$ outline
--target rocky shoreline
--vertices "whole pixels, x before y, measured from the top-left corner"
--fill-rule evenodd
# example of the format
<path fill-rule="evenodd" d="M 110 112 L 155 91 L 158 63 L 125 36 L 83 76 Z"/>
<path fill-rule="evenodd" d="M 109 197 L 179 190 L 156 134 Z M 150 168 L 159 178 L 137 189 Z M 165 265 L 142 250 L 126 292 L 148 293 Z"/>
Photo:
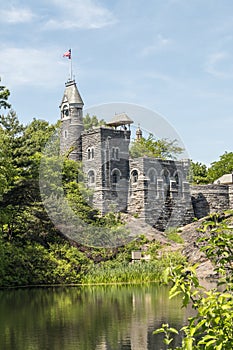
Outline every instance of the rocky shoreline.
<path fill-rule="evenodd" d="M 147 224 L 142 220 L 131 217 L 131 218 L 128 217 L 124 219 L 128 222 L 126 226 L 132 236 L 142 234 L 150 241 L 154 240 L 161 244 L 161 248 L 158 253 L 162 255 L 163 253 L 168 252 L 172 252 L 179 251 L 186 256 L 188 261 L 192 264 L 198 264 L 197 270 L 197 274 L 200 279 L 207 279 L 210 281 L 215 281 L 218 277 L 214 270 L 214 266 L 211 262 L 200 249 L 200 243 L 197 243 L 200 238 L 204 237 L 204 233 L 198 230 L 201 226 L 208 218 L 208 217 L 203 218 L 177 229 L 177 233 L 182 237 L 184 243 L 177 243 L 171 240 L 169 240 L 165 232 L 161 232 Z M 232 213 L 226 216 L 229 220 L 229 222 L 233 224 L 233 215 Z"/>

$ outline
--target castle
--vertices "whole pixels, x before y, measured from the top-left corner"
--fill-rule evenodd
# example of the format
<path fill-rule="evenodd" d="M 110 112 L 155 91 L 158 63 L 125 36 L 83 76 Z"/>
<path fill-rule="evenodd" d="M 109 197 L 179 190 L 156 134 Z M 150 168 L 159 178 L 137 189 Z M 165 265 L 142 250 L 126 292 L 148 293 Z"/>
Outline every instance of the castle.
<path fill-rule="evenodd" d="M 191 222 L 194 217 L 200 218 L 212 212 L 233 208 L 233 184 L 222 185 L 216 184 L 201 186 L 190 186 L 188 179 L 190 160 L 165 160 L 147 157 L 131 159 L 129 155 L 129 147 L 131 134 L 130 127 L 133 121 L 127 114 L 123 113 L 114 115 L 111 121 L 105 125 L 88 130 L 84 130 L 83 121 L 83 101 L 74 80 L 69 80 L 65 85 L 64 95 L 60 106 L 61 118 L 60 154 L 68 153 L 71 160 L 82 161 L 83 170 L 86 175 L 86 185 L 93 190 L 92 205 L 104 214 L 110 211 L 121 212 L 126 212 L 141 218 L 151 225 L 163 231 L 168 227 L 177 227 Z M 136 133 L 136 139 L 140 139 L 143 135 L 139 127 Z"/>

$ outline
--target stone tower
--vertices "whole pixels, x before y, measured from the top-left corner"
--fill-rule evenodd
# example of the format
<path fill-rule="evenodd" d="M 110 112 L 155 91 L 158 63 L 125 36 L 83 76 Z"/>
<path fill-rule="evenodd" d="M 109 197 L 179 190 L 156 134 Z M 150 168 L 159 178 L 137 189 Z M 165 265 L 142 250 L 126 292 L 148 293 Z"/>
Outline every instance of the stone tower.
<path fill-rule="evenodd" d="M 99 209 L 102 215 L 110 211 L 127 211 L 128 193 L 129 167 L 129 159 L 130 125 L 134 122 L 124 113 L 115 115 L 111 121 L 104 126 L 99 127 L 88 130 L 82 133 L 82 160 L 84 173 L 87 174 L 87 186 L 94 191 L 92 203 L 94 207 Z"/>
<path fill-rule="evenodd" d="M 62 101 L 60 106 L 61 114 L 61 124 L 60 147 L 60 154 L 64 155 L 68 155 L 70 159 L 75 160 L 81 160 L 81 134 L 84 129 L 83 124 L 83 108 L 84 104 L 74 80 L 69 80 L 65 85 L 65 89 Z"/>

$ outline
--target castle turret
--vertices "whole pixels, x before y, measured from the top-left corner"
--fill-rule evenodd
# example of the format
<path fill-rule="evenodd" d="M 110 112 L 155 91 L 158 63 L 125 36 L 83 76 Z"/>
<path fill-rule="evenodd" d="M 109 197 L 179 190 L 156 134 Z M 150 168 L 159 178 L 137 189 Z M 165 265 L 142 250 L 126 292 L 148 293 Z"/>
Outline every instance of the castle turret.
<path fill-rule="evenodd" d="M 140 141 L 142 138 L 142 131 L 140 127 L 140 125 L 138 125 L 138 127 L 136 131 L 136 141 Z"/>
<path fill-rule="evenodd" d="M 64 85 L 66 86 L 63 97 L 60 107 L 61 113 L 61 125 L 60 148 L 61 155 L 68 154 L 70 159 L 77 160 L 81 160 L 81 134 L 84 129 L 83 124 L 83 108 L 84 104 L 76 85 L 75 80 L 70 80 Z"/>

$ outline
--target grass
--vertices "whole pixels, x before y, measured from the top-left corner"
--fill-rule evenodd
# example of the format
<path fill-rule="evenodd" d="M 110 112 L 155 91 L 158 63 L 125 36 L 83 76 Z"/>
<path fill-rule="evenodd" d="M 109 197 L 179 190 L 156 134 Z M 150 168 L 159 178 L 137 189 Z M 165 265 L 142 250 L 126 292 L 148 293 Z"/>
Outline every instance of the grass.
<path fill-rule="evenodd" d="M 110 261 L 103 263 L 93 265 L 82 278 L 82 283 L 87 284 L 120 283 L 137 283 L 156 282 L 160 282 L 163 276 L 163 272 L 171 263 L 178 264 L 184 261 L 185 259 L 181 254 L 176 252 L 177 253 L 170 253 L 161 257 L 161 258 L 148 261 L 143 261 L 131 263 L 126 262 Z"/>
<path fill-rule="evenodd" d="M 165 231 L 165 233 L 166 235 L 169 240 L 174 242 L 176 243 L 183 244 L 184 242 L 183 238 L 182 238 L 178 232 L 179 232 L 179 229 L 177 228 L 171 227 L 169 228 Z"/>

